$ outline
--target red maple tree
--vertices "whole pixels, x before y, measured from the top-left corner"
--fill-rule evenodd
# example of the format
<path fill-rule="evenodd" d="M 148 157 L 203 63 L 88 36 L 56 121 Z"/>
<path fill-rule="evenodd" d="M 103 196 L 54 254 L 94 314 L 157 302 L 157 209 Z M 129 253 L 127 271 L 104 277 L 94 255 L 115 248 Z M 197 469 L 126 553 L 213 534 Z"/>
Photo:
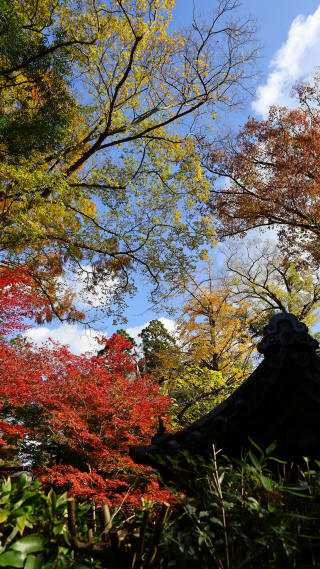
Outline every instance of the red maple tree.
<path fill-rule="evenodd" d="M 38 292 L 36 284 L 27 267 L 22 266 L 10 267 L 9 265 L 3 264 L 0 268 L 0 337 L 10 334 L 11 332 L 21 330 L 27 326 L 26 319 L 35 318 L 39 318 L 45 311 L 49 310 L 49 303 L 47 299 Z"/>
<path fill-rule="evenodd" d="M 111 503 L 124 501 L 137 505 L 142 497 L 160 501 L 169 499 L 169 492 L 161 490 L 153 470 L 134 464 L 128 454 L 129 445 L 149 443 L 159 415 L 164 415 L 170 402 L 168 398 L 161 396 L 158 386 L 147 376 L 136 375 L 136 362 L 130 352 L 131 343 L 121 335 L 116 334 L 105 341 L 105 350 L 102 356 L 73 355 L 67 347 L 56 345 L 37 348 L 22 339 L 13 342 L 2 335 L 0 342 L 0 441 L 3 451 L 9 447 L 15 448 L 18 436 L 17 453 L 25 462 L 37 470 L 38 475 L 44 483 L 65 488 L 75 495 L 89 497 Z M 4 302 L 0 304 L 0 318 L 6 335 L 24 327 L 24 316 L 32 317 L 41 304 L 41 300 L 35 295 L 30 284 L 12 274 L 12 283 L 7 273 L 0 294 Z M 15 294 L 23 286 L 24 294 Z"/>

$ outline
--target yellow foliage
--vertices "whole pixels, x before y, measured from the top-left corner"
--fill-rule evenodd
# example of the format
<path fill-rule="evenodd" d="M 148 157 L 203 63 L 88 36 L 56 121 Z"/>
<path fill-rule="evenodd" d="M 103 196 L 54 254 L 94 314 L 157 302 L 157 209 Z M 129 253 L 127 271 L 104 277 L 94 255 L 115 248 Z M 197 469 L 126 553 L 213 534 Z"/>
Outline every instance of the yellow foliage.
<path fill-rule="evenodd" d="M 3 72 L 0 79 L 0 213 L 3 230 L 0 237 L 0 247 L 19 261 L 35 263 L 40 251 L 58 254 L 63 262 L 84 260 L 89 264 L 108 260 L 112 275 L 118 268 L 124 291 L 133 289 L 126 270 L 131 264 L 157 283 L 163 277 L 185 272 L 197 257 L 200 248 L 215 238 L 211 219 L 199 216 L 200 206 L 209 200 L 209 184 L 204 172 L 195 135 L 190 133 L 190 119 L 209 115 L 220 98 L 220 91 L 231 88 L 242 77 L 244 48 L 241 25 L 232 37 L 222 21 L 229 11 L 213 17 L 213 32 L 203 44 L 202 32 L 194 27 L 187 33 L 172 32 L 169 27 L 175 0 L 63 0 L 57 3 L 50 0 L 2 0 L 1 9 L 5 11 L 6 28 L 0 48 L 0 60 Z M 226 52 L 211 49 L 216 43 L 232 45 L 232 62 Z M 226 74 L 232 63 L 234 81 Z M 117 262 L 117 255 L 127 262 Z"/>

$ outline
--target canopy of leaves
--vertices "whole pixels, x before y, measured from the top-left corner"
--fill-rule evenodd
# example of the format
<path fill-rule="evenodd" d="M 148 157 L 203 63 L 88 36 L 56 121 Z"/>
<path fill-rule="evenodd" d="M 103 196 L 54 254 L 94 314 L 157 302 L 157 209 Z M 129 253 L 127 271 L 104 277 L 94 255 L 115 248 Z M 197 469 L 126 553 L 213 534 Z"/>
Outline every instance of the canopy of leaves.
<path fill-rule="evenodd" d="M 136 266 L 157 288 L 163 280 L 169 282 L 172 274 L 193 263 L 199 246 L 214 236 L 210 220 L 200 214 L 201 205 L 208 200 L 208 186 L 194 136 L 198 114 L 203 118 L 219 105 L 233 105 L 238 87 L 247 76 L 246 66 L 253 56 L 250 22 L 234 22 L 231 17 L 237 4 L 232 0 L 221 1 L 212 20 L 201 26 L 195 22 L 191 31 L 184 34 L 168 31 L 173 0 L 113 0 L 93 2 L 89 0 L 56 2 L 45 0 L 23 2 L 2 0 L 0 7 L 0 104 L 2 112 L 0 124 L 0 222 L 1 226 L 0 245 L 13 262 L 28 264 L 50 297 L 55 294 L 52 288 L 53 272 L 60 275 L 66 263 L 74 269 L 86 263 L 92 265 L 96 280 L 117 277 L 110 306 L 133 288 L 132 269 Z"/>
<path fill-rule="evenodd" d="M 178 320 L 179 339 L 190 361 L 212 370 L 222 372 L 224 378 L 227 383 L 241 381 L 247 375 L 250 368 L 249 362 L 252 349 L 252 341 L 249 329 L 249 302 L 245 299 L 237 299 L 233 296 L 230 279 L 218 273 L 211 258 L 207 253 L 203 257 L 203 261 L 196 273 L 188 275 L 188 279 L 181 282 L 180 287 L 186 299 L 181 309 L 181 314 Z"/>
<path fill-rule="evenodd" d="M 250 302 L 245 299 L 237 298 L 232 287 L 234 283 L 234 276 L 228 280 L 219 278 L 213 271 L 210 259 L 206 255 L 203 271 L 195 275 L 189 273 L 188 277 L 176 282 L 176 288 L 184 297 L 184 302 L 180 309 L 174 338 L 171 336 L 160 321 L 152 321 L 141 333 L 146 369 L 151 372 L 156 381 L 161 384 L 163 393 L 169 394 L 173 401 L 171 414 L 176 424 L 184 425 L 206 413 L 227 396 L 248 376 L 252 369 L 254 345 L 252 338 L 252 326 L 253 314 L 249 311 Z"/>
<path fill-rule="evenodd" d="M 167 380 L 164 386 L 164 392 L 168 394 L 172 400 L 170 411 L 174 425 L 181 428 L 197 420 L 202 416 L 209 412 L 226 397 L 226 386 L 221 372 L 209 369 L 196 363 L 187 362 L 179 367 L 175 374 L 171 368 L 171 374 L 167 372 Z"/>
<path fill-rule="evenodd" d="M 207 157 L 207 168 L 211 173 L 228 179 L 228 183 L 222 187 L 214 187 L 212 194 L 212 208 L 220 216 L 220 231 L 222 235 L 242 234 L 254 227 L 276 226 L 281 230 L 285 247 L 295 244 L 300 250 L 309 250 L 317 261 L 319 260 L 319 142 L 320 138 L 319 89 L 319 77 L 315 76 L 314 82 L 298 87 L 299 104 L 298 108 L 272 107 L 267 120 L 261 121 L 251 117 L 235 140 L 230 139 L 226 143 L 214 145 Z"/>
<path fill-rule="evenodd" d="M 188 298 L 182 308 L 178 324 L 179 342 L 181 346 L 180 358 L 172 368 L 166 384 L 166 391 L 175 401 L 174 412 L 175 420 L 184 424 L 196 419 L 210 410 L 233 391 L 243 380 L 247 378 L 252 369 L 252 353 L 254 348 L 249 325 L 250 319 L 247 303 L 233 299 L 229 288 L 210 281 L 205 283 L 198 283 L 194 281 Z"/>

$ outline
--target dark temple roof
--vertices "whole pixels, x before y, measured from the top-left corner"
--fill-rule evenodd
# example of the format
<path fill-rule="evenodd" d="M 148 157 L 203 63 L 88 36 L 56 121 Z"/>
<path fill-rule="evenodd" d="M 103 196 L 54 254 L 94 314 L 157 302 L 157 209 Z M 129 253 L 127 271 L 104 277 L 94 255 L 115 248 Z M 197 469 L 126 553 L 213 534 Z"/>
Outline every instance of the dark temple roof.
<path fill-rule="evenodd" d="M 241 450 L 247 447 L 251 437 L 261 448 L 265 448 L 273 442 L 277 442 L 276 455 L 285 458 L 307 456 L 320 458 L 320 360 L 316 352 L 319 346 L 317 341 L 309 335 L 308 328 L 293 315 L 286 313 L 279 313 L 273 317 L 263 331 L 263 337 L 257 349 L 264 356 L 263 360 L 249 377 L 233 394 L 207 414 L 183 430 L 155 435 L 150 445 L 130 448 L 130 455 L 136 462 L 153 466 L 165 472 L 167 466 L 171 465 L 187 452 L 191 455 L 206 455 L 212 452 L 213 445 L 229 456 L 239 456 Z"/>

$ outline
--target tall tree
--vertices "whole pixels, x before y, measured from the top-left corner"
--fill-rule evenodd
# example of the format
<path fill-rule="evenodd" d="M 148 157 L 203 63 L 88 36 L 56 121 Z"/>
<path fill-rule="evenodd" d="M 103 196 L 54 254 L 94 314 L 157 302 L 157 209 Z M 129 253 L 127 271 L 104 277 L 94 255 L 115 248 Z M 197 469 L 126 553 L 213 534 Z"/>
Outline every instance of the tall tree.
<path fill-rule="evenodd" d="M 230 138 L 226 144 L 214 144 L 206 158 L 206 164 L 209 172 L 228 180 L 227 185 L 214 185 L 212 192 L 212 210 L 219 215 L 221 235 L 243 234 L 252 228 L 270 226 L 280 229 L 285 245 L 294 244 L 302 250 L 308 250 L 318 263 L 320 256 L 319 242 L 320 200 L 319 186 L 320 157 L 320 102 L 319 75 L 310 84 L 302 85 L 297 89 L 297 108 L 271 107 L 268 119 L 263 121 L 251 118 L 235 139 Z"/>
<path fill-rule="evenodd" d="M 262 331 L 272 315 L 278 312 L 291 312 L 309 326 L 315 326 L 319 320 L 320 294 L 320 274 L 302 258 L 295 258 L 280 251 L 274 241 L 256 241 L 237 242 L 225 251 L 225 267 L 221 275 L 214 269 L 212 261 L 207 257 L 203 273 L 190 274 L 188 281 L 181 282 L 180 289 L 187 296 L 177 323 L 177 332 L 180 351 L 171 360 L 167 356 L 164 390 L 173 399 L 172 414 L 176 424 L 185 425 L 197 419 L 220 402 L 248 377 L 257 357 L 255 346 Z"/>
<path fill-rule="evenodd" d="M 238 88 L 248 75 L 247 64 L 255 53 L 250 43 L 252 29 L 250 23 L 231 20 L 237 4 L 234 0 L 221 0 L 211 21 L 202 26 L 194 22 L 192 29 L 185 34 L 169 31 L 169 24 L 174 0 L 111 0 L 94 2 L 90 0 L 54 2 L 50 0 L 7 2 L 1 2 L 0 85 L 3 116 L 0 133 L 3 160 L 0 169 L 0 221 L 1 227 L 0 246 L 13 263 L 27 263 L 47 295 L 51 298 L 52 270 L 60 274 L 67 262 L 72 269 L 87 264 L 93 265 L 94 282 L 117 275 L 117 285 L 107 292 L 112 309 L 123 292 L 133 290 L 132 269 L 138 269 L 158 287 L 163 278 L 168 281 L 173 273 L 192 263 L 199 245 L 213 235 L 210 220 L 200 214 L 200 206 L 208 199 L 208 185 L 197 150 L 196 125 L 198 118 L 222 105 L 233 106 Z"/>
<path fill-rule="evenodd" d="M 162 373 L 166 367 L 166 362 L 171 359 L 173 354 L 175 354 L 178 350 L 175 338 L 168 331 L 160 320 L 151 320 L 148 325 L 144 328 L 140 334 L 142 341 L 142 345 L 144 361 L 144 367 L 147 372 L 152 372 L 158 377 L 158 381 L 162 381 Z"/>
<path fill-rule="evenodd" d="M 248 372 L 249 359 L 252 348 L 252 341 L 248 327 L 248 303 L 234 300 L 228 279 L 222 279 L 214 272 L 211 259 L 206 258 L 204 271 L 196 276 L 190 275 L 189 282 L 184 284 L 184 291 L 187 297 L 186 301 L 182 308 L 178 327 L 180 339 L 191 360 L 210 370 L 222 372 L 227 383 L 241 381 Z"/>
<path fill-rule="evenodd" d="M 121 335 L 114 335 L 106 341 L 106 352 L 104 357 L 74 356 L 66 347 L 56 346 L 43 348 L 39 350 L 22 339 L 12 340 L 14 333 L 25 325 L 24 319 L 40 308 L 41 302 L 25 277 L 12 272 L 0 277 L 0 325 L 11 309 L 12 319 L 1 329 L 0 350 L 0 466 L 18 463 L 33 468 L 38 467 L 37 474 L 44 482 L 69 489 L 73 494 L 119 504 L 125 500 L 130 504 L 139 505 L 141 498 L 156 500 L 168 499 L 168 492 L 160 490 L 159 484 L 150 470 L 139 467 L 132 462 L 128 455 L 130 444 L 145 444 L 149 441 L 155 429 L 158 415 L 164 415 L 169 404 L 168 398 L 161 395 L 157 385 L 150 377 L 142 376 L 132 381 L 131 375 L 137 366 L 128 350 L 131 344 Z"/>
<path fill-rule="evenodd" d="M 173 360 L 168 362 L 169 366 L 166 377 L 165 391 L 174 401 L 172 410 L 175 423 L 184 425 L 191 422 L 210 410 L 234 390 L 249 374 L 252 368 L 251 356 L 254 348 L 249 322 L 248 302 L 235 300 L 226 280 L 219 278 L 213 269 L 211 260 L 207 256 L 204 260 L 204 270 L 196 275 L 190 274 L 188 279 L 181 282 L 178 286 L 185 296 L 177 328 L 180 351 Z"/>
<path fill-rule="evenodd" d="M 242 254 L 239 254 L 239 246 L 236 253 L 227 255 L 226 262 L 229 290 L 234 301 L 247 302 L 250 326 L 254 332 L 261 332 L 261 328 L 272 315 L 277 312 L 290 312 L 309 326 L 314 326 L 319 320 L 318 312 L 320 305 L 320 274 L 318 270 L 310 266 L 308 262 L 302 258 L 296 258 L 289 254 L 283 254 L 274 242 L 262 241 L 247 242 Z"/>

